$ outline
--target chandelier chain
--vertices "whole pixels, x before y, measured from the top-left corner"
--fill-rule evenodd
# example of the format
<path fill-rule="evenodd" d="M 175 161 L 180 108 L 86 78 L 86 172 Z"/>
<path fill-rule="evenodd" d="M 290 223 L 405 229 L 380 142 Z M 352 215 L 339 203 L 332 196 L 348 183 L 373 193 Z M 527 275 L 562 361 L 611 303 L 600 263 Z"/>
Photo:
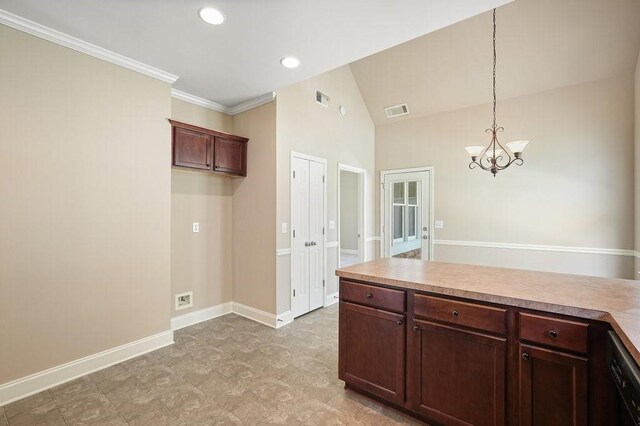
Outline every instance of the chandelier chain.
<path fill-rule="evenodd" d="M 496 96 L 496 64 L 497 60 L 496 47 L 496 9 L 493 9 L 493 128 L 495 129 L 497 125 L 496 118 L 497 99 Z"/>

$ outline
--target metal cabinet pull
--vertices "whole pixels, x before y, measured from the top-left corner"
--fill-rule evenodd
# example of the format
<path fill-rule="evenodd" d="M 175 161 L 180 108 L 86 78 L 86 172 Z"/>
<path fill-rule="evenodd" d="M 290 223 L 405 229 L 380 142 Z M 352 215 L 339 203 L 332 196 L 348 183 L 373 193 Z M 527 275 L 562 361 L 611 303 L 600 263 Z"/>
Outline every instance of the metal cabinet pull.
<path fill-rule="evenodd" d="M 367 293 L 366 296 L 366 298 L 371 298 L 373 297 L 372 293 Z"/>
<path fill-rule="evenodd" d="M 459 316 L 459 312 L 457 310 L 453 310 L 452 313 L 452 314 L 454 317 L 458 317 Z"/>
<path fill-rule="evenodd" d="M 420 330 L 419 326 L 414 326 L 413 329 L 415 332 L 419 332 Z"/>
<path fill-rule="evenodd" d="M 526 361 L 528 361 L 530 359 L 530 355 L 527 353 L 523 353 L 522 355 L 522 359 Z"/>
<path fill-rule="evenodd" d="M 396 322 L 398 325 L 402 325 L 403 324 L 403 320 L 402 319 L 398 319 L 400 320 L 396 320 L 398 321 Z"/>
<path fill-rule="evenodd" d="M 550 330 L 548 333 L 549 337 L 554 338 L 554 339 L 558 337 L 558 335 L 557 331 L 553 330 Z"/>

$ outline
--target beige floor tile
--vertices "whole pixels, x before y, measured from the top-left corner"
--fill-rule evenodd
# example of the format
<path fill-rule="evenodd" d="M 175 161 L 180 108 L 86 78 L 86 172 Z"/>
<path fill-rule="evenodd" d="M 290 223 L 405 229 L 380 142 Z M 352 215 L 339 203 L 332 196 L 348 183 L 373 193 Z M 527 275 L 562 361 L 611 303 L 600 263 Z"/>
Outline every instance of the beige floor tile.
<path fill-rule="evenodd" d="M 4 411 L 7 417 L 12 417 L 16 415 L 30 410 L 41 406 L 53 401 L 52 397 L 48 391 L 44 391 L 25 398 L 9 404 L 4 407 Z M 0 419 L 4 417 L 3 414 Z"/>
<path fill-rule="evenodd" d="M 84 394 L 72 400 L 68 400 L 63 403 L 58 403 L 61 412 L 68 424 L 80 425 L 97 423 L 104 419 L 112 418 L 117 415 L 117 411 L 106 396 L 97 390 L 96 392 Z"/>
<path fill-rule="evenodd" d="M 4 408 L 2 407 L 0 407 L 0 426 L 6 426 L 8 425 L 8 421 L 6 417 Z"/>
<path fill-rule="evenodd" d="M 50 426 L 67 425 L 59 409 L 54 401 L 51 401 L 36 408 L 19 414 L 10 418 L 9 423 L 10 426 L 26 426 L 45 425 Z"/>
<path fill-rule="evenodd" d="M 188 417 L 194 413 L 200 411 L 202 408 L 210 406 L 218 406 L 211 398 L 194 386 L 190 384 L 185 384 L 176 387 L 170 392 L 164 394 L 158 399 L 172 412 L 181 419 Z"/>
<path fill-rule="evenodd" d="M 59 405 L 71 403 L 87 394 L 99 392 L 99 389 L 89 376 L 85 376 L 55 387 L 49 390 L 51 395 Z"/>
<path fill-rule="evenodd" d="M 135 416 L 127 421 L 129 425 L 136 426 L 172 426 L 181 424 L 180 420 L 178 419 L 176 415 L 163 405 L 156 400 L 158 404 L 157 407 L 154 403 L 153 409 L 141 410 L 137 412 Z"/>

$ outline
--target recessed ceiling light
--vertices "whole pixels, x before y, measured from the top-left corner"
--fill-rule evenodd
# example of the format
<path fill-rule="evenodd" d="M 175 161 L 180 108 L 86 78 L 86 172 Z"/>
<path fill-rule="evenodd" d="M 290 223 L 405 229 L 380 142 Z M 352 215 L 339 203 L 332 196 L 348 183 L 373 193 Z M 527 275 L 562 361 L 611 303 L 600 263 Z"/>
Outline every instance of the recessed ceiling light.
<path fill-rule="evenodd" d="M 297 58 L 293 57 L 283 57 L 280 62 L 283 66 L 287 68 L 296 68 L 300 65 L 300 61 Z"/>
<path fill-rule="evenodd" d="M 214 25 L 218 25 L 223 23 L 225 19 L 224 15 L 219 11 L 213 8 L 202 8 L 199 13 L 201 19 L 207 23 Z"/>

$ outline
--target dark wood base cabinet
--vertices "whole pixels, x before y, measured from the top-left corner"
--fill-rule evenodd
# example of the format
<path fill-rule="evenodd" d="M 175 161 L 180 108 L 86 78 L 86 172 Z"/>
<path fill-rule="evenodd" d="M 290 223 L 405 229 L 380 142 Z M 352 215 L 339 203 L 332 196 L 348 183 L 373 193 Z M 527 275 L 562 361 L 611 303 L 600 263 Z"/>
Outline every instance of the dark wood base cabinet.
<path fill-rule="evenodd" d="M 345 386 L 392 405 L 434 425 L 609 426 L 616 424 L 614 402 L 605 357 L 606 345 L 604 337 L 609 326 L 604 323 L 564 317 L 553 314 L 448 297 L 340 278 L 339 376 Z"/>

